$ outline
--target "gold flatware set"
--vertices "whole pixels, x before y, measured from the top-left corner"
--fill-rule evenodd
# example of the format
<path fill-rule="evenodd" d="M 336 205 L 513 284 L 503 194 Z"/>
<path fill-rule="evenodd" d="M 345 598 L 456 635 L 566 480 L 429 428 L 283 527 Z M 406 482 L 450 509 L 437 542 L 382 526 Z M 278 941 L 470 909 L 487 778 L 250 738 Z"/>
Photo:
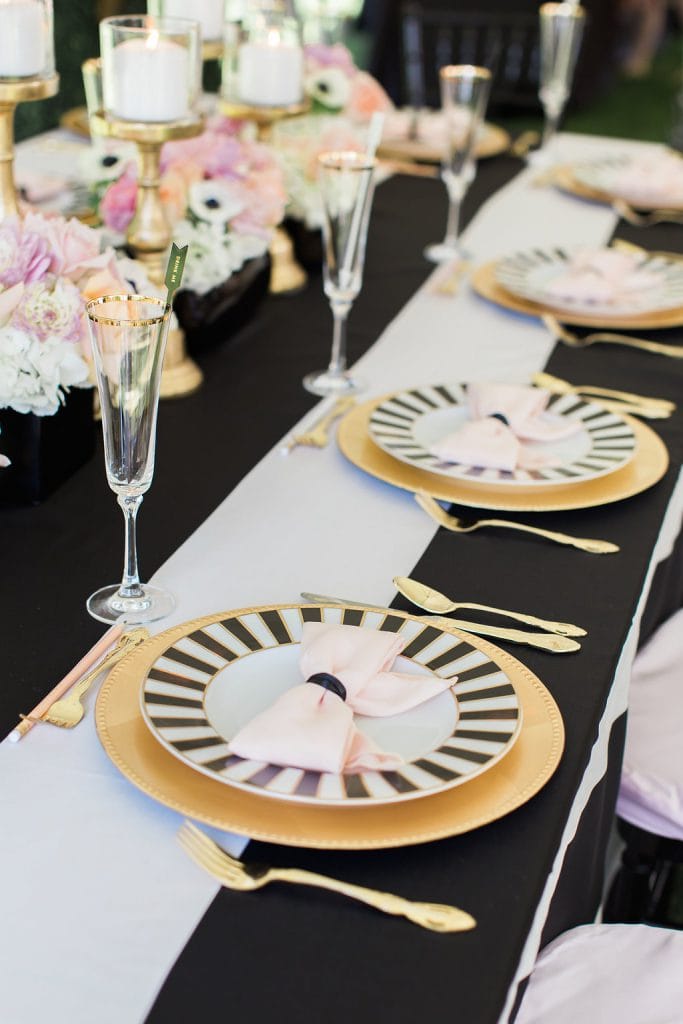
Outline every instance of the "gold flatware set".
<path fill-rule="evenodd" d="M 323 448 L 330 442 L 330 428 L 334 421 L 346 413 L 355 403 L 355 399 L 350 396 L 344 396 L 337 399 L 331 408 L 318 418 L 309 429 L 298 434 L 292 434 L 280 449 L 281 453 L 286 455 L 298 446 L 303 446 Z"/>
<path fill-rule="evenodd" d="M 591 385 L 575 385 L 545 372 L 538 372 L 533 375 L 532 384 L 544 388 L 555 394 L 572 394 L 588 400 L 595 400 L 610 411 L 629 414 L 651 419 L 669 418 L 676 409 L 675 403 L 669 400 Z"/>
<path fill-rule="evenodd" d="M 578 348 L 585 348 L 596 343 L 616 344 L 678 359 L 683 359 L 683 346 L 677 346 L 622 334 L 604 331 L 593 332 L 585 336 L 580 336 L 570 331 L 552 314 L 543 314 L 541 318 L 544 324 L 551 333 L 569 347 Z"/>

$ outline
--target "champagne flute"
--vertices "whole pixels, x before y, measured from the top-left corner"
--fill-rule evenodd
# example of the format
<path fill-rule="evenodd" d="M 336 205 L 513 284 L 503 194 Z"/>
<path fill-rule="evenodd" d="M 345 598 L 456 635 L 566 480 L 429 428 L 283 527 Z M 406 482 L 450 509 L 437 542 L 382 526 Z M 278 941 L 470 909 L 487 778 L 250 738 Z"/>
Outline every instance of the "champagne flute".
<path fill-rule="evenodd" d="M 123 512 L 125 521 L 125 555 L 122 582 L 99 589 L 88 598 L 87 607 L 92 617 L 105 622 L 114 622 L 123 616 L 126 622 L 144 623 L 163 618 L 176 606 L 173 596 L 165 591 L 139 581 L 136 535 L 136 518 L 142 498 L 151 485 L 154 468 L 156 424 L 161 372 L 171 312 L 170 306 L 163 299 L 134 294 L 105 296 L 86 303 L 86 308 L 90 330 L 101 409 L 107 479 Z"/>
<path fill-rule="evenodd" d="M 545 121 L 541 147 L 536 154 L 547 154 L 547 148 L 555 135 L 565 106 L 568 100 L 585 24 L 585 9 L 575 2 L 546 2 L 540 8 L 539 14 L 540 28 L 541 64 L 539 97 L 544 108 Z"/>
<path fill-rule="evenodd" d="M 470 65 L 448 65 L 440 69 L 439 74 L 442 107 L 447 134 L 445 151 L 442 160 L 442 177 L 447 189 L 449 206 L 446 233 L 443 242 L 427 247 L 424 254 L 429 261 L 439 263 L 465 258 L 459 239 L 459 230 L 461 205 L 468 188 L 475 175 L 475 150 L 478 132 L 486 110 L 491 84 L 491 72 L 486 68 Z"/>
<path fill-rule="evenodd" d="M 373 194 L 375 162 L 373 158 L 353 151 L 323 153 L 319 158 L 319 180 L 323 205 L 324 266 L 323 271 L 324 291 L 330 302 L 334 321 L 331 360 L 326 370 L 309 374 L 303 379 L 304 387 L 312 393 L 321 396 L 345 394 L 357 390 L 359 385 L 346 372 L 346 337 L 347 319 L 354 301 L 361 289 L 368 226 Z"/>

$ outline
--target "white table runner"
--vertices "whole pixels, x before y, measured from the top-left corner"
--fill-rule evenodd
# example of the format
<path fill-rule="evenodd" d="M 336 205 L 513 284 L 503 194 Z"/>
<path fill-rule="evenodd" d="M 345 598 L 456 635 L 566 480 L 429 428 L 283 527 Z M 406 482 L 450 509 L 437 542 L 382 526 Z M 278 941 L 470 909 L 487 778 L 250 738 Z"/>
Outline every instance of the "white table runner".
<path fill-rule="evenodd" d="M 143 1020 L 164 980 L 216 892 L 217 886 L 188 860 L 174 841 L 179 816 L 146 798 L 118 774 L 99 747 L 91 713 L 75 732 L 39 727 L 18 745 L 0 744 L 0 853 L 3 921 L 0 934 L 1 1017 L 10 1024 L 67 1024 L 134 1024 Z M 298 599 L 300 590 L 317 590 L 383 604 L 393 598 L 392 575 L 409 573 L 436 531 L 409 495 L 368 477 L 349 465 L 333 446 L 323 451 L 299 449 L 285 458 L 274 448 L 153 577 L 179 597 L 177 612 L 159 628 L 222 609 Z M 455 298 L 436 297 L 421 288 L 356 367 L 370 395 L 413 384 L 492 377 L 523 382 L 546 362 L 554 342 L 539 324 L 495 309 L 465 289 Z M 536 172 L 528 169 L 488 201 L 468 228 L 465 239 L 478 263 L 535 244 L 603 244 L 615 228 L 611 210 L 531 185 Z M 563 160 L 642 149 L 642 144 L 565 135 L 559 139 Z M 522 977 L 533 960 L 547 906 L 541 908 L 519 972 Z M 575 820 L 605 767 L 598 766 L 577 796 Z M 558 871 L 573 828 L 571 822 L 556 864 Z M 624 679 L 634 652 L 628 645 L 624 655 Z M 238 851 L 246 841 L 234 836 L 233 848 Z"/>

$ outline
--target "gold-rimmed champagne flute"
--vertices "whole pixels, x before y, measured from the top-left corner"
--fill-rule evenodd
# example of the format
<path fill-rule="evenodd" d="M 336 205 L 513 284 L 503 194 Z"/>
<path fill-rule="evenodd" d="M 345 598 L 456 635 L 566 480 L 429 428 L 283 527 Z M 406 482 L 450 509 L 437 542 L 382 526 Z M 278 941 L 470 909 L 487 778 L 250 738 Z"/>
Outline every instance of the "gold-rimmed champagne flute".
<path fill-rule="evenodd" d="M 439 263 L 464 258 L 459 239 L 461 205 L 468 188 L 475 176 L 475 151 L 478 132 L 486 111 L 491 83 L 491 73 L 487 68 L 471 65 L 448 65 L 440 69 L 439 76 L 442 107 L 447 134 L 442 162 L 442 177 L 448 193 L 448 216 L 445 236 L 443 242 L 428 246 L 425 250 L 425 257 L 432 262 Z"/>
<path fill-rule="evenodd" d="M 541 147 L 535 155 L 536 160 L 540 154 L 545 160 L 548 147 L 556 133 L 561 117 L 570 94 L 575 68 L 579 53 L 585 24 L 585 9 L 577 3 L 567 2 L 546 2 L 541 5 L 539 12 L 540 36 L 540 82 L 539 95 L 544 111 L 545 121 Z"/>
<path fill-rule="evenodd" d="M 134 295 L 109 295 L 91 301 L 86 305 L 101 409 L 107 480 L 123 512 L 125 520 L 125 546 L 124 569 L 121 583 L 105 586 L 91 595 L 87 602 L 88 613 L 100 621 L 113 622 L 122 618 L 129 623 L 151 622 L 164 617 L 176 606 L 173 596 L 162 589 L 141 583 L 139 578 L 136 537 L 136 518 L 142 498 L 151 485 L 154 468 L 156 425 L 161 372 L 171 313 L 170 306 L 161 298 Z"/>
<path fill-rule="evenodd" d="M 347 320 L 354 301 L 361 290 L 369 219 L 373 195 L 375 159 L 354 151 L 325 152 L 319 156 L 319 182 L 322 199 L 324 256 L 323 273 L 324 291 L 329 300 L 334 320 L 331 359 L 326 370 L 309 374 L 304 379 L 304 388 L 318 396 L 341 395 L 358 390 L 358 383 L 350 377 L 346 369 L 346 334 Z"/>

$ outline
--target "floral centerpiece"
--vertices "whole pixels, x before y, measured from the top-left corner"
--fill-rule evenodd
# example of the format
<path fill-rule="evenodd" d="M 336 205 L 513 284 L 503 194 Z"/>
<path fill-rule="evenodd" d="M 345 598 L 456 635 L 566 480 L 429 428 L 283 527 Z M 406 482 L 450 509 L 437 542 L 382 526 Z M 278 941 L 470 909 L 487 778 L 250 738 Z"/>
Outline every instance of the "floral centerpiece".
<path fill-rule="evenodd" d="M 331 45 L 316 44 L 305 47 L 304 89 L 311 102 L 311 115 L 281 122 L 273 130 L 273 144 L 284 171 L 288 198 L 287 215 L 310 231 L 317 231 L 322 225 L 322 207 L 317 181 L 317 157 L 325 151 L 345 149 L 364 152 L 367 144 L 367 128 L 373 113 L 393 110 L 392 102 L 380 85 L 370 74 L 357 68 L 348 49 L 340 44 Z"/>
<path fill-rule="evenodd" d="M 236 124 L 224 118 L 214 118 L 205 132 L 193 139 L 167 143 L 162 149 L 160 193 L 178 245 L 189 244 L 182 288 L 203 295 L 222 284 L 249 261 L 266 254 L 274 229 L 283 219 L 286 197 L 282 172 L 269 147 L 238 137 Z M 116 153 L 104 151 L 104 156 L 89 171 L 102 224 L 122 236 L 134 215 L 137 196 L 136 172 L 134 163 L 119 159 Z"/>
<path fill-rule="evenodd" d="M 94 446 L 92 402 L 89 356 L 89 339 L 85 308 L 87 300 L 109 292 L 131 291 L 125 272 L 131 269 L 119 264 L 113 249 L 102 250 L 100 233 L 76 220 L 27 211 L 22 217 L 9 218 L 0 223 L 0 418 L 4 456 L 0 458 L 0 498 L 10 500 L 38 500 L 88 457 Z M 41 465 L 49 448 L 49 465 Z"/>

